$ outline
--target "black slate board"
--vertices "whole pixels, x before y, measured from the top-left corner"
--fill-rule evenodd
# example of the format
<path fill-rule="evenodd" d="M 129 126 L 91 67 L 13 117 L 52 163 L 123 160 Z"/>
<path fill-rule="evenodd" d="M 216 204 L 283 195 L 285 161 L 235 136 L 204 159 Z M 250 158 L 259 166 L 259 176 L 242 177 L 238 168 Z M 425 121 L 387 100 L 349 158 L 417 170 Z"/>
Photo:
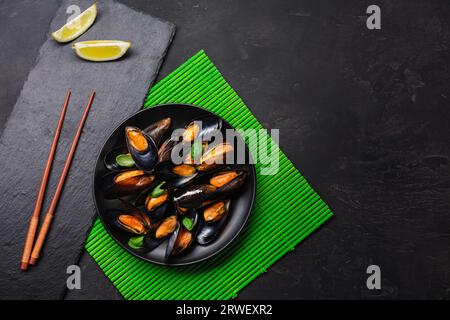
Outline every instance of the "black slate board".
<path fill-rule="evenodd" d="M 99 39 L 114 39 L 132 41 L 132 49 L 119 61 L 103 63 L 93 63 L 81 60 L 72 53 L 71 44 L 61 45 L 49 39 L 42 45 L 35 66 L 31 71 L 4 129 L 0 142 L 0 162 L 3 168 L 0 172 L 0 213 L 2 221 L 0 227 L 0 298 L 17 299 L 53 299 L 60 298 L 65 288 L 67 267 L 77 261 L 95 212 L 91 193 L 92 173 L 98 151 L 110 129 L 122 120 L 139 109 L 150 84 L 154 81 L 175 31 L 175 25 L 141 13 L 113 1 L 97 1 L 99 12 L 96 22 L 86 33 L 75 41 Z M 97 94 L 78 146 L 57 210 L 55 219 L 38 265 L 25 272 L 19 270 L 21 254 L 28 223 L 35 201 L 36 195 L 62 102 L 69 87 L 73 92 L 54 162 L 42 215 L 48 206 L 81 115 L 91 90 L 95 90 Z M 65 23 L 67 18 L 66 9 L 69 5 L 78 4 L 83 11 L 93 2 L 68 0 L 63 2 L 51 24 L 50 30 L 55 30 Z"/>

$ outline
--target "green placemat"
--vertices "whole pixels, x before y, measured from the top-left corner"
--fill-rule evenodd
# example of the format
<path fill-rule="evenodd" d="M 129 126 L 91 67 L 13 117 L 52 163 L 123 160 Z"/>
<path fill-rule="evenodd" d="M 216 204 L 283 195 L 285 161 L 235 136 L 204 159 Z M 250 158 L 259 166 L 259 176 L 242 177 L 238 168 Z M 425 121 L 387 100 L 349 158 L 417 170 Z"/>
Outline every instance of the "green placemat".
<path fill-rule="evenodd" d="M 260 175 L 262 164 L 256 163 L 257 181 L 257 189 L 255 205 L 249 220 L 241 235 L 226 249 L 214 257 L 202 263 L 184 267 L 170 267 L 156 265 L 142 261 L 123 250 L 107 233 L 101 222 L 97 218 L 87 240 L 86 249 L 123 296 L 127 299 L 226 299 L 235 298 L 238 292 L 294 247 L 323 223 L 332 216 L 332 212 L 309 185 L 300 173 L 278 147 L 274 145 L 279 152 L 279 171 L 274 175 Z M 151 89 L 145 102 L 145 107 L 166 103 L 185 103 L 194 104 L 219 114 L 236 128 L 243 129 L 253 128 L 258 130 L 263 128 L 204 52 L 200 51 L 161 81 Z M 274 143 L 268 134 L 257 139 L 266 139 L 269 145 Z"/>

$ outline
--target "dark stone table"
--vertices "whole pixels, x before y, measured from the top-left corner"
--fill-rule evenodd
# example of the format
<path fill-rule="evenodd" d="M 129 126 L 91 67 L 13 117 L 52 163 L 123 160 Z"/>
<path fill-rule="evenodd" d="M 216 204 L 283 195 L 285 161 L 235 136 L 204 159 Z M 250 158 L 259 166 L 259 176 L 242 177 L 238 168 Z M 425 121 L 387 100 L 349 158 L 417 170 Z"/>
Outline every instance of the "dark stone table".
<path fill-rule="evenodd" d="M 283 150 L 335 212 L 335 217 L 241 292 L 240 298 L 270 299 L 365 298 L 450 298 L 450 92 L 450 21 L 450 5 L 445 1 L 297 1 L 207 1 L 121 0 L 125 4 L 177 24 L 177 33 L 159 77 L 163 77 L 200 49 L 204 49 L 257 117 L 267 128 L 280 128 L 280 143 Z M 55 1 L 31 1 L 0 1 L 1 70 L 0 75 L 0 122 L 2 127 L 19 93 L 41 44 L 47 36 L 48 25 L 59 4 Z M 117 299 L 121 297 L 88 255 L 84 254 L 82 261 L 82 290 L 69 292 L 66 297 L 70 299 Z M 381 6 L 382 30 L 367 30 L 366 25 L 366 8 L 370 3 Z M 381 267 L 381 290 L 368 290 L 366 269 L 371 263 Z"/>

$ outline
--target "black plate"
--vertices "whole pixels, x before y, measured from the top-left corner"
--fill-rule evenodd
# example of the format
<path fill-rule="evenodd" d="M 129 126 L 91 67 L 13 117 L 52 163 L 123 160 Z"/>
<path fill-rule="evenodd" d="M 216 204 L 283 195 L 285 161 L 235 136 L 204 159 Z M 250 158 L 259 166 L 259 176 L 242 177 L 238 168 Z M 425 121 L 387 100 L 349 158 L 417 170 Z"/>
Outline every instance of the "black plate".
<path fill-rule="evenodd" d="M 145 253 L 133 249 L 128 246 L 128 240 L 131 235 L 117 228 L 105 218 L 105 213 L 108 209 L 120 207 L 118 200 L 108 200 L 103 198 L 100 186 L 101 178 L 110 171 L 104 166 L 103 159 L 106 153 L 113 148 L 124 144 L 124 126 L 132 125 L 143 129 L 154 122 L 166 117 L 171 117 L 173 121 L 173 128 L 182 128 L 191 120 L 208 114 L 218 116 L 202 108 L 191 105 L 181 104 L 164 104 L 140 111 L 127 119 L 114 129 L 103 146 L 97 159 L 96 167 L 94 172 L 93 185 L 94 200 L 100 219 L 108 232 L 120 246 L 132 254 L 146 261 L 164 265 L 185 265 L 199 262 L 211 257 L 221 251 L 235 239 L 244 226 L 250 214 L 255 197 L 256 181 L 254 164 L 239 165 L 239 169 L 247 171 L 248 175 L 247 180 L 241 191 L 232 198 L 232 203 L 227 223 L 220 235 L 214 242 L 206 246 L 195 245 L 186 252 L 166 260 L 164 258 L 166 242 L 150 252 Z M 223 119 L 223 129 L 232 129 L 231 125 Z M 239 135 L 238 139 L 243 140 Z M 247 148 L 246 153 L 250 154 Z"/>

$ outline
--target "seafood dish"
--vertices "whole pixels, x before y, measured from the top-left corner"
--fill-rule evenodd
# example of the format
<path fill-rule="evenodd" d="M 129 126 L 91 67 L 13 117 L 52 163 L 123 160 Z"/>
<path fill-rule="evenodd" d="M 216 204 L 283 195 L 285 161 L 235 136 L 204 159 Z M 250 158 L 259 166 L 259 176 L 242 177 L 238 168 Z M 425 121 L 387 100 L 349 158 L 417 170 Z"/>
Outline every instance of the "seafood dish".
<path fill-rule="evenodd" d="M 122 140 L 106 151 L 102 160 L 107 172 L 101 179 L 101 193 L 104 201 L 113 201 L 116 205 L 107 209 L 103 216 L 108 223 L 127 235 L 129 249 L 144 254 L 164 245 L 165 259 L 186 254 L 195 246 L 207 246 L 215 242 L 221 235 L 225 227 L 233 217 L 233 200 L 247 181 L 247 172 L 233 163 L 227 163 L 227 157 L 233 157 L 235 152 L 233 144 L 226 141 L 216 141 L 210 138 L 218 131 L 222 131 L 222 119 L 209 115 L 188 122 L 181 130 L 174 130 L 172 118 L 168 117 L 155 122 L 145 128 L 128 125 L 124 127 Z M 175 131 L 181 133 L 175 136 Z"/>

